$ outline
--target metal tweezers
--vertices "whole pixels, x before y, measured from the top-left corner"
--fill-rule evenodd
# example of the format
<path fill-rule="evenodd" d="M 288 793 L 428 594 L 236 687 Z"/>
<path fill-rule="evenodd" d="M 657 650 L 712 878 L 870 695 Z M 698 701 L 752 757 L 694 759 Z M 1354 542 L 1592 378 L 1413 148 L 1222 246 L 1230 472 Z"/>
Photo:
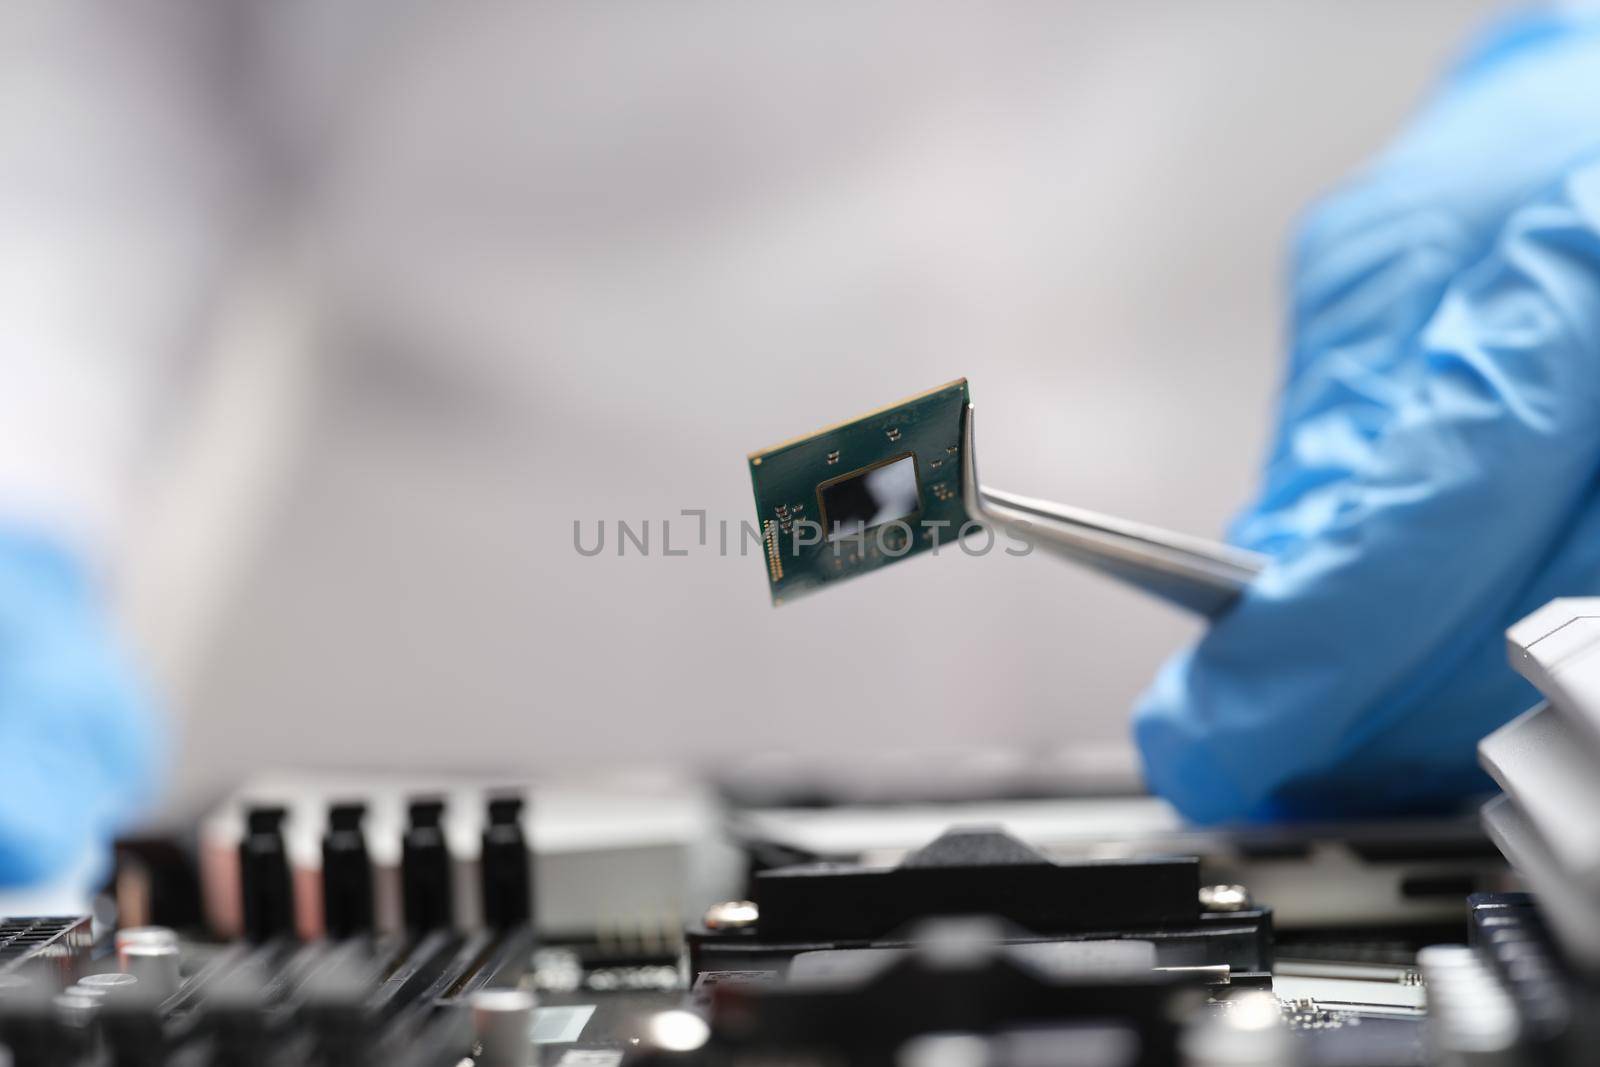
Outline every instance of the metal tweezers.
<path fill-rule="evenodd" d="M 1200 614 L 1213 618 L 1227 611 L 1265 566 L 1267 557 L 1240 548 L 1078 508 L 981 486 L 978 482 L 973 407 L 969 403 L 965 411 L 962 448 L 962 490 L 968 517 L 977 522 L 1002 529 L 1018 538 Z"/>

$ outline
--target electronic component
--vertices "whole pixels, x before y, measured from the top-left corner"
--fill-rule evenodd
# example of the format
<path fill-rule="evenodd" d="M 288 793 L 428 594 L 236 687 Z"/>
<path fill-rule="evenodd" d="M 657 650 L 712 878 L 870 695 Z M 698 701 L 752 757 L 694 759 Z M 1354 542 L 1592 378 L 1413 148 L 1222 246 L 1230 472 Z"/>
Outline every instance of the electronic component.
<path fill-rule="evenodd" d="M 453 891 L 450 856 L 441 825 L 445 805 L 442 800 L 430 798 L 411 802 L 409 809 L 410 824 L 403 839 L 401 866 L 406 927 L 415 933 L 448 928 L 453 925 Z"/>
<path fill-rule="evenodd" d="M 1587 1008 L 1600 998 L 1600 836 L 1595 831 L 1600 792 L 1595 785 L 1600 758 L 1600 599 L 1556 599 L 1512 626 L 1506 634 L 1511 665 L 1538 688 L 1546 701 L 1489 735 L 1479 744 L 1479 760 L 1505 791 L 1482 806 L 1482 824 L 1533 894 L 1482 894 L 1471 897 L 1471 946 L 1434 951 L 1422 962 L 1428 974 L 1437 1054 L 1442 1061 L 1519 1063 L 1590 1063 L 1600 1028 Z"/>
<path fill-rule="evenodd" d="M 978 916 L 1007 924 L 1009 943 L 1127 940 L 1146 944 L 1161 967 L 1220 967 L 1233 984 L 1264 982 L 1273 962 L 1271 911 L 1254 906 L 1237 886 L 1228 900 L 1207 907 L 1196 858 L 1184 857 L 1057 862 L 1001 831 L 989 828 L 954 828 L 892 867 L 831 863 L 805 864 L 758 872 L 750 909 L 723 906 L 688 934 L 691 972 L 789 970 L 795 957 L 823 949 L 898 949 L 907 946 L 907 930 L 918 921 L 957 915 Z"/>
<path fill-rule="evenodd" d="M 480 990 L 472 999 L 471 1006 L 475 1033 L 480 1049 L 476 1062 L 477 1067 L 526 1067 L 536 999 L 528 991 L 515 989 Z"/>
<path fill-rule="evenodd" d="M 1507 635 L 1510 663 L 1542 692 L 1547 701 L 1486 737 L 1479 745 L 1479 760 L 1506 792 L 1484 805 L 1482 816 L 1487 832 L 1538 896 L 1542 912 L 1570 960 L 1600 982 L 1600 839 L 1594 815 L 1600 796 L 1595 784 L 1600 758 L 1600 599 L 1556 599 L 1510 628 Z"/>
<path fill-rule="evenodd" d="M 1196 856 L 1204 885 L 1247 884 L 1258 899 L 1272 902 L 1277 930 L 1373 926 L 1450 938 L 1459 922 L 1462 899 L 1470 892 L 1501 887 L 1508 872 L 1505 861 L 1473 816 L 1272 826 L 1196 827 L 1185 825 L 1168 804 L 1156 797 L 1134 795 L 936 802 L 911 792 L 889 793 L 875 803 L 862 802 L 845 781 L 825 777 L 790 779 L 788 794 L 737 806 L 734 824 L 747 848 L 773 866 L 813 859 L 889 862 L 924 844 L 942 827 L 967 824 L 1002 824 L 1058 862 L 1113 856 Z M 887 759 L 866 765 L 863 777 L 880 790 L 913 761 Z"/>
<path fill-rule="evenodd" d="M 894 1064 L 1089 1064 L 1098 1067 L 1155 1067 L 1177 1063 L 1177 1046 L 1184 1023 L 1203 1007 L 1205 975 L 1144 969 L 1106 973 L 1044 968 L 983 924 L 941 923 L 921 930 L 914 948 L 870 968 L 788 982 L 770 982 L 723 974 L 700 985 L 711 1022 L 695 1064 L 793 1062 L 859 1065 Z M 645 1056 L 643 1063 L 680 1063 L 680 1058 Z"/>
<path fill-rule="evenodd" d="M 247 818 L 247 833 L 239 846 L 244 934 L 253 941 L 263 942 L 292 932 L 294 923 L 293 889 L 281 828 L 287 812 L 279 807 L 264 807 L 250 811 Z"/>
<path fill-rule="evenodd" d="M 490 799 L 488 806 L 489 821 L 482 833 L 480 861 L 483 919 L 489 929 L 504 929 L 531 922 L 533 905 L 528 845 L 521 827 L 524 801 L 518 796 L 501 796 Z"/>
<path fill-rule="evenodd" d="M 181 982 L 180 951 L 177 942 L 162 943 L 153 939 L 129 944 L 119 949 L 118 963 L 127 975 L 135 980 L 153 998 L 164 1000 L 176 993 Z"/>
<path fill-rule="evenodd" d="M 1592 744 L 1600 749 L 1600 598 L 1556 598 L 1512 626 L 1507 633 L 1510 664 L 1541 691 L 1580 730 L 1584 731 Z"/>
<path fill-rule="evenodd" d="M 332 806 L 328 814 L 328 827 L 322 842 L 323 926 L 330 937 L 341 938 L 371 931 L 374 927 L 374 890 L 372 868 L 362 827 L 366 811 L 364 804 L 346 803 Z"/>
<path fill-rule="evenodd" d="M 242 929 L 238 892 L 240 847 L 250 809 L 279 805 L 291 812 L 282 825 L 296 893 L 296 934 L 308 942 L 329 933 L 324 915 L 339 908 L 321 900 L 326 875 L 324 845 L 336 813 L 359 797 L 366 812 L 359 826 L 372 871 L 372 933 L 397 934 L 404 926 L 401 862 L 411 800 L 432 795 L 447 800 L 440 827 L 447 845 L 454 929 L 472 931 L 486 927 L 484 837 L 501 842 L 521 831 L 529 857 L 527 910 L 548 938 L 601 939 L 621 950 L 680 943 L 683 924 L 701 914 L 707 901 L 737 895 L 743 856 L 720 832 L 722 816 L 712 789 L 687 777 L 611 775 L 533 782 L 500 776 L 310 773 L 265 775 L 247 784 L 202 820 L 198 842 L 205 923 L 222 937 L 238 937 Z M 488 863 L 487 878 L 505 888 L 496 871 L 518 876 L 506 849 Z M 511 793 L 526 799 L 515 828 L 506 822 L 489 835 L 497 817 L 509 819 Z"/>
<path fill-rule="evenodd" d="M 833 581 L 852 577 L 954 540 L 968 521 L 963 502 L 959 456 L 968 392 L 966 379 L 961 379 L 855 419 L 750 455 L 748 459 L 771 594 L 775 604 Z"/>
<path fill-rule="evenodd" d="M 39 966 L 53 969 L 60 973 L 68 973 L 78 957 L 88 950 L 92 939 L 90 920 L 84 917 L 42 917 L 38 918 L 0 918 L 0 977 L 20 973 Z"/>

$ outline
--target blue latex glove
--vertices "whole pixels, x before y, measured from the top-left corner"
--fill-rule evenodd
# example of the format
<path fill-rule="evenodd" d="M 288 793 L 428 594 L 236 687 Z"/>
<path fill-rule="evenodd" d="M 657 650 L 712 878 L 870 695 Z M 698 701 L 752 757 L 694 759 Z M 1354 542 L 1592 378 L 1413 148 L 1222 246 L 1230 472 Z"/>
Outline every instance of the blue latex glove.
<path fill-rule="evenodd" d="M 1258 498 L 1233 527 L 1231 540 L 1272 556 L 1272 563 L 1232 612 L 1164 668 L 1135 715 L 1149 785 L 1196 821 L 1291 819 L 1447 809 L 1491 785 L 1475 763 L 1475 742 L 1538 698 L 1507 666 L 1503 629 L 1552 597 L 1600 591 L 1600 20 L 1537 15 L 1500 26 L 1452 76 L 1410 129 L 1354 181 L 1311 211 L 1297 242 L 1292 271 L 1292 349 L 1276 438 Z"/>
<path fill-rule="evenodd" d="M 149 794 L 157 749 L 155 721 L 141 689 L 110 634 L 96 591 L 71 557 L 42 539 L 0 530 L 0 887 L 38 883 L 85 859 Z"/>

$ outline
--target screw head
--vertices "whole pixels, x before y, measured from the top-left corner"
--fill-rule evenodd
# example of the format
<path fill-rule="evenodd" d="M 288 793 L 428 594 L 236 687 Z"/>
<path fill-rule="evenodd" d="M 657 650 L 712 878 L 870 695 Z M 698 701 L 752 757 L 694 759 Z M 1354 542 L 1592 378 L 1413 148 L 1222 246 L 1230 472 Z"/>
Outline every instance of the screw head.
<path fill-rule="evenodd" d="M 759 918 L 759 907 L 753 902 L 744 900 L 722 902 L 711 906 L 705 914 L 704 925 L 711 930 L 734 930 L 747 928 L 756 924 Z"/>
<path fill-rule="evenodd" d="M 1253 905 L 1247 888 L 1241 885 L 1212 885 L 1202 887 L 1199 893 L 1199 901 L 1202 907 L 1209 911 L 1226 912 L 1244 911 Z"/>

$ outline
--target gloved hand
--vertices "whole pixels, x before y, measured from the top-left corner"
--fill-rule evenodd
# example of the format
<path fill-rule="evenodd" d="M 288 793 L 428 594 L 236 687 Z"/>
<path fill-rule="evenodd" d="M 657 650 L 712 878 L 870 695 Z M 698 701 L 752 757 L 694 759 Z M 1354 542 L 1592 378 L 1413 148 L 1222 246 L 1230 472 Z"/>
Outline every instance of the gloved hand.
<path fill-rule="evenodd" d="M 11 531 L 0 531 L 0 887 L 41 882 L 85 857 L 92 846 L 102 844 L 150 792 L 157 747 L 154 722 L 147 700 L 112 638 L 93 588 L 73 558 L 44 540 Z"/>
<path fill-rule="evenodd" d="M 1232 527 L 1231 540 L 1270 555 L 1272 563 L 1230 614 L 1164 668 L 1136 711 L 1135 730 L 1150 787 L 1196 821 L 1292 819 L 1447 809 L 1491 785 L 1475 764 L 1475 742 L 1538 699 L 1507 665 L 1503 630 L 1553 596 L 1600 593 L 1600 18 L 1544 15 L 1504 24 L 1445 83 L 1411 128 L 1363 172 L 1310 213 L 1296 244 L 1292 269 L 1292 347 L 1276 437 L 1258 498 Z"/>

